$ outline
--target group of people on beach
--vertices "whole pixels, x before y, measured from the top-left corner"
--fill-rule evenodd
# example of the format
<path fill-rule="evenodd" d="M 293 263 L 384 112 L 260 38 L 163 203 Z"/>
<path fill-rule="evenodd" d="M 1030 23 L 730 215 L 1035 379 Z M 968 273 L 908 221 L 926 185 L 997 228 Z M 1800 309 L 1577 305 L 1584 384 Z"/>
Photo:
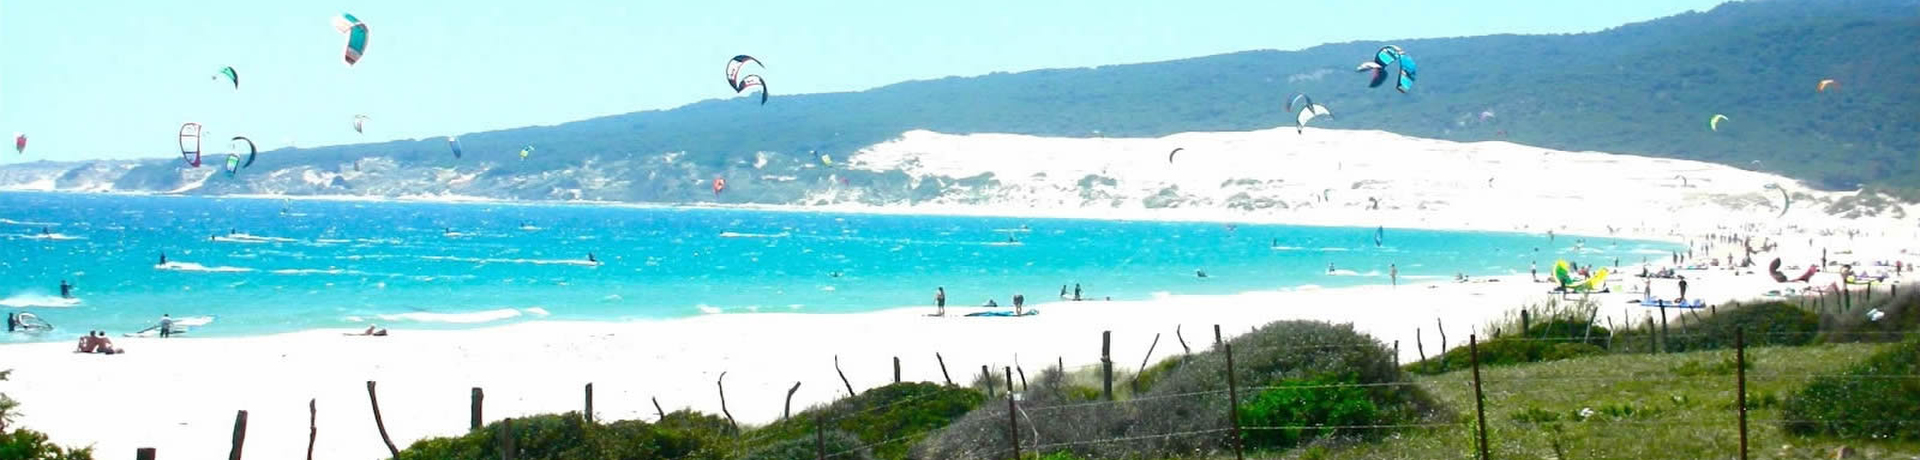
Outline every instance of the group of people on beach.
<path fill-rule="evenodd" d="M 936 310 L 934 314 L 928 316 L 942 317 L 946 316 L 946 303 L 947 299 L 946 292 L 943 287 L 936 287 L 936 292 L 934 299 Z M 1015 293 L 1011 298 L 1013 309 L 1013 316 L 1028 316 L 1025 307 L 1025 299 L 1023 294 Z M 994 299 L 990 299 L 980 307 L 999 307 L 999 305 Z"/>

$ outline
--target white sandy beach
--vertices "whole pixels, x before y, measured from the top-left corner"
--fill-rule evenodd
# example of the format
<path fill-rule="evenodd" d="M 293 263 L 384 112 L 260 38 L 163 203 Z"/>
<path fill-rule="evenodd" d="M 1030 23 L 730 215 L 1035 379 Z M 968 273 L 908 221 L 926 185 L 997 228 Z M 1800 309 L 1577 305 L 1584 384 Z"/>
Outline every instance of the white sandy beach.
<path fill-rule="evenodd" d="M 377 380 L 386 427 L 401 447 L 424 437 L 458 435 L 466 429 L 469 387 L 485 388 L 487 419 L 580 409 L 582 384 L 593 382 L 601 419 L 653 419 L 652 396 L 665 406 L 720 413 L 714 378 L 726 371 L 728 410 L 744 424 L 777 419 L 787 387 L 800 380 L 795 409 L 846 395 L 832 364 L 836 354 L 857 391 L 888 383 L 892 357 L 901 357 L 908 380 L 941 381 L 934 354 L 941 353 L 956 383 L 970 382 L 981 366 L 1019 363 L 1031 373 L 1061 358 L 1072 368 L 1098 363 L 1101 331 L 1113 331 L 1116 366 L 1136 369 L 1155 334 L 1162 334 L 1156 358 L 1180 352 L 1176 324 L 1196 351 L 1210 344 L 1213 324 L 1231 336 L 1276 319 L 1314 319 L 1348 323 L 1388 344 L 1400 341 L 1402 360 L 1416 359 L 1416 327 L 1430 356 L 1442 349 L 1435 319 L 1445 323 L 1447 345 L 1461 345 L 1476 329 L 1523 306 L 1547 302 L 1549 285 L 1532 283 L 1521 273 L 1470 283 L 1437 282 L 1338 289 L 1311 288 L 1220 296 L 1177 296 L 1135 302 L 1036 302 L 1039 316 L 1023 318 L 926 318 L 932 307 L 844 315 L 722 314 L 677 320 L 609 323 L 541 322 L 465 331 L 394 330 L 391 337 L 344 337 L 338 329 L 248 338 L 116 339 L 129 353 L 113 356 L 74 354 L 72 342 L 0 346 L 0 368 L 16 370 L 0 390 L 24 402 L 20 422 L 64 444 L 95 445 L 106 458 L 130 457 L 135 447 L 157 447 L 163 458 L 214 458 L 226 453 L 235 410 L 250 411 L 246 452 L 259 458 L 293 458 L 306 448 L 308 398 L 319 401 L 317 458 L 381 458 L 387 454 L 373 423 L 363 382 Z M 1824 248 L 1833 262 L 1920 261 L 1920 238 L 1910 217 L 1837 218 L 1819 210 L 1852 192 L 1818 192 L 1781 177 L 1703 163 L 1588 152 L 1555 152 L 1500 142 L 1465 144 L 1408 138 L 1382 133 L 1308 129 L 1304 137 L 1288 130 L 1184 134 L 1162 139 L 1053 139 L 997 135 L 954 136 L 916 131 L 847 159 L 855 168 L 905 169 L 915 176 L 963 177 L 986 173 L 1022 184 L 994 189 L 992 202 L 940 202 L 880 207 L 845 205 L 833 189 L 820 192 L 825 205 L 798 209 L 870 212 L 1192 220 L 1568 233 L 1697 242 L 1705 234 L 1738 232 L 1781 243 L 1781 250 L 1755 258 L 1784 257 L 1788 266 L 1814 264 Z M 1754 299 L 1779 288 L 1761 267 L 1753 274 L 1730 270 L 1687 271 L 1691 296 L 1714 302 Z M 1639 261 L 1623 261 L 1611 294 L 1599 295 L 1601 323 L 1644 317 L 1652 311 L 1631 304 Z M 1763 184 L 1777 183 L 1806 198 L 1782 218 Z M 1191 207 L 1150 210 L 1139 202 L 1174 185 Z M 1086 198 L 1077 182 L 1089 174 L 1115 178 L 1099 198 Z M 1230 206 L 1242 192 L 1288 204 L 1247 210 Z M 1671 280 L 1658 280 L 1653 291 L 1664 298 L 1676 293 Z M 1164 157 L 1174 145 L 1186 148 L 1170 167 Z M 1824 272 L 1812 283 L 1823 287 L 1838 277 Z"/>

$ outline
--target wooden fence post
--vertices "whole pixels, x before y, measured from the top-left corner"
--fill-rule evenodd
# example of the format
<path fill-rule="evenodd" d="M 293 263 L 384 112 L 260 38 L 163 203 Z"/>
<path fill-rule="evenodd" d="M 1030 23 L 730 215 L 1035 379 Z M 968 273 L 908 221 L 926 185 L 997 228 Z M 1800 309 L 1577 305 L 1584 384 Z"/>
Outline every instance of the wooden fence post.
<path fill-rule="evenodd" d="M 516 458 L 517 454 L 517 449 L 515 437 L 512 425 L 513 418 L 509 417 L 502 420 L 500 424 L 501 434 L 499 438 L 501 457 L 504 460 L 512 460 Z"/>
<path fill-rule="evenodd" d="M 897 356 L 893 358 L 893 383 L 897 384 L 902 382 L 902 375 L 901 364 L 899 359 Z"/>
<path fill-rule="evenodd" d="M 939 353 L 936 353 L 936 358 L 942 373 L 943 379 L 947 386 L 953 386 L 953 382 L 952 382 L 943 358 Z"/>
<path fill-rule="evenodd" d="M 1135 395 L 1140 392 L 1138 385 L 1139 377 L 1144 374 L 1150 361 L 1152 353 L 1157 347 L 1157 343 L 1161 335 L 1157 332 L 1143 360 L 1140 370 L 1131 381 L 1130 388 Z"/>
<path fill-rule="evenodd" d="M 1531 330 L 1530 325 L 1530 314 L 1529 310 L 1523 308 L 1521 311 L 1521 317 L 1522 327 L 1521 334 L 1523 337 L 1529 335 Z"/>
<path fill-rule="evenodd" d="M 782 420 L 790 419 L 791 400 L 793 396 L 801 386 L 801 382 L 797 381 L 788 391 L 786 397 Z"/>
<path fill-rule="evenodd" d="M 389 450 L 393 458 L 399 458 L 399 450 L 394 444 L 385 428 L 382 416 L 378 405 L 376 389 L 376 382 L 367 380 L 366 385 L 377 429 L 384 443 Z"/>
<path fill-rule="evenodd" d="M 1737 400 L 1740 442 L 1739 447 L 1739 459 L 1744 460 L 1748 459 L 1748 430 L 1745 369 L 1746 363 L 1744 349 L 1744 329 L 1736 329 L 1735 333 L 1736 357 Z"/>
<path fill-rule="evenodd" d="M 1646 327 L 1648 339 L 1648 353 L 1658 353 L 1659 350 L 1657 340 L 1659 336 L 1659 331 L 1656 327 L 1651 316 L 1646 319 Z"/>
<path fill-rule="evenodd" d="M 155 448 L 137 448 L 136 453 L 136 460 L 156 460 L 157 452 Z"/>
<path fill-rule="evenodd" d="M 661 406 L 658 402 L 657 397 L 650 397 L 651 402 L 656 408 L 657 414 L 661 420 L 664 420 L 665 415 L 664 411 Z"/>
<path fill-rule="evenodd" d="M 1010 367 L 1005 370 L 1009 391 L 1007 395 L 1007 399 L 1009 412 L 1009 432 L 1014 460 L 1020 460 L 1020 445 L 1017 427 L 1018 423 L 1017 414 L 1017 410 L 1015 406 L 1015 393 L 1011 390 L 1012 386 L 1012 371 Z"/>
<path fill-rule="evenodd" d="M 986 391 L 988 398 L 993 398 L 995 394 L 994 389 L 994 379 L 992 379 L 988 366 L 983 364 L 981 367 L 982 377 L 986 383 Z"/>
<path fill-rule="evenodd" d="M 816 423 L 814 428 L 816 440 L 816 448 L 817 460 L 826 460 L 824 436 L 825 426 L 823 414 L 816 414 Z"/>
<path fill-rule="evenodd" d="M 1103 384 L 1102 389 L 1102 396 L 1104 400 L 1109 401 L 1114 400 L 1112 388 L 1113 370 L 1112 362 L 1110 356 L 1111 331 L 1103 331 L 1102 338 L 1102 349 L 1101 353 L 1102 375 Z"/>
<path fill-rule="evenodd" d="M 1659 349 L 1662 353 L 1667 352 L 1670 347 L 1670 338 L 1668 324 L 1668 316 L 1666 307 L 1663 303 L 1659 308 L 1660 316 L 1660 328 L 1659 332 L 1660 338 L 1659 345 Z"/>
<path fill-rule="evenodd" d="M 483 415 L 483 409 L 484 393 L 482 388 L 478 387 L 472 387 L 470 391 L 470 431 L 474 431 L 481 428 L 484 420 Z"/>
<path fill-rule="evenodd" d="M 1424 342 L 1422 338 L 1421 328 L 1416 328 L 1416 348 L 1421 362 L 1427 361 L 1427 356 L 1424 352 Z"/>
<path fill-rule="evenodd" d="M 593 383 L 586 383 L 584 389 L 584 421 L 589 424 L 593 424 L 595 420 L 593 405 L 594 400 L 593 395 Z"/>
<path fill-rule="evenodd" d="M 306 457 L 307 460 L 312 460 L 315 443 L 317 439 L 317 398 L 310 398 L 309 404 L 310 418 L 310 423 L 309 444 Z"/>
<path fill-rule="evenodd" d="M 737 436 L 739 433 L 739 429 L 737 423 L 728 409 L 724 392 L 724 376 L 728 373 L 724 370 L 716 380 L 716 386 L 718 390 L 722 411 L 729 423 L 732 433 Z"/>
<path fill-rule="evenodd" d="M 236 415 L 231 441 L 231 446 L 229 456 L 229 460 L 241 460 L 244 443 L 245 439 L 248 416 L 248 412 L 244 410 L 239 410 Z"/>
<path fill-rule="evenodd" d="M 1177 341 L 1181 344 L 1183 351 L 1183 355 L 1191 354 L 1191 350 L 1181 334 L 1181 326 L 1178 324 L 1176 324 L 1176 335 Z"/>
<path fill-rule="evenodd" d="M 1238 417 L 1237 379 L 1235 375 L 1233 356 L 1230 344 L 1221 344 L 1225 355 L 1227 366 L 1227 380 L 1229 388 L 1229 419 L 1233 442 L 1233 446 L 1236 460 L 1244 460 L 1243 443 Z"/>
<path fill-rule="evenodd" d="M 1224 343 L 1222 337 L 1220 325 L 1216 324 L 1213 327 L 1215 339 L 1215 346 L 1217 347 Z"/>
<path fill-rule="evenodd" d="M 1398 356 L 1400 352 L 1400 341 L 1396 339 L 1393 343 L 1393 357 L 1396 367 L 1400 365 L 1401 363 Z"/>
<path fill-rule="evenodd" d="M 1482 382 L 1477 350 L 1477 337 L 1470 336 L 1469 352 L 1472 371 L 1476 409 L 1476 418 L 1478 426 L 1478 444 L 1479 456 L 1481 460 L 1490 460 L 1488 448 L 1486 423 L 1484 411 L 1484 394 L 1482 390 Z"/>
<path fill-rule="evenodd" d="M 854 391 L 849 381 L 840 367 L 838 356 L 834 355 L 834 365 L 836 372 L 842 380 L 850 396 L 856 396 L 859 394 Z"/>

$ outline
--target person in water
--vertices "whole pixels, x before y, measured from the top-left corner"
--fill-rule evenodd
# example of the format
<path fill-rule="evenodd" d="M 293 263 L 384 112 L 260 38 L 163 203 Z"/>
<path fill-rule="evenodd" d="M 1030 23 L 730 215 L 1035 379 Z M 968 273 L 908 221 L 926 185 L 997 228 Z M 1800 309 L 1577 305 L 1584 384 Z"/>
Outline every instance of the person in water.
<path fill-rule="evenodd" d="M 599 263 L 593 252 L 589 252 L 587 256 L 587 261 L 591 263 Z"/>
<path fill-rule="evenodd" d="M 1203 270 L 1196 269 L 1195 273 L 1197 278 L 1206 278 L 1208 277 L 1207 273 Z"/>
<path fill-rule="evenodd" d="M 60 284 L 60 294 L 63 299 L 72 299 L 72 285 L 63 279 Z"/>
<path fill-rule="evenodd" d="M 1077 301 L 1082 300 L 1082 292 L 1081 287 L 1079 283 L 1074 284 L 1072 300 Z"/>
<path fill-rule="evenodd" d="M 6 327 L 8 333 L 14 332 L 18 329 L 19 323 L 15 312 L 8 312 L 6 320 Z"/>
<path fill-rule="evenodd" d="M 944 316 L 944 309 L 946 301 L 946 295 L 944 291 L 944 287 L 937 287 L 935 299 L 937 309 L 935 315 L 936 316 Z"/>
<path fill-rule="evenodd" d="M 157 265 L 165 265 L 168 263 L 166 255 L 164 252 L 160 253 L 159 261 Z"/>
<path fill-rule="evenodd" d="M 168 313 L 163 315 L 159 322 L 158 329 L 159 327 L 159 337 L 163 338 L 167 338 L 171 336 L 172 332 L 173 321 Z"/>
<path fill-rule="evenodd" d="M 50 231 L 49 227 L 45 227 L 43 226 L 41 233 L 43 235 L 50 235 Z"/>
<path fill-rule="evenodd" d="M 1397 264 L 1390 264 L 1390 274 L 1391 286 L 1397 286 L 1397 277 L 1398 275 Z"/>
<path fill-rule="evenodd" d="M 1335 264 L 1330 262 L 1327 269 L 1327 273 L 1331 274 L 1335 272 L 1336 270 Z"/>

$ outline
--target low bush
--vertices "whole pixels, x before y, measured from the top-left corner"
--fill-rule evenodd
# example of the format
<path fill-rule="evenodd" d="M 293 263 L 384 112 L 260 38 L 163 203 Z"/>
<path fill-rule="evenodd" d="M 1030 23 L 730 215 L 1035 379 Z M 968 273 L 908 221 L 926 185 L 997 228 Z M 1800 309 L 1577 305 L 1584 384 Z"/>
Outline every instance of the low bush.
<path fill-rule="evenodd" d="M 1217 350 L 1186 355 L 1177 365 L 1164 362 L 1147 370 L 1153 383 L 1142 386 L 1143 392 L 1111 403 L 1087 402 L 1063 371 L 1051 368 L 1042 371 L 1029 390 L 1020 395 L 1019 431 L 1022 444 L 1057 445 L 1047 453 L 1094 458 L 1193 458 L 1218 453 L 1229 447 L 1229 410 L 1235 410 L 1264 426 L 1298 426 L 1329 421 L 1369 420 L 1386 425 L 1440 417 L 1436 402 L 1412 385 L 1381 385 L 1410 382 L 1405 374 L 1395 367 L 1391 349 L 1347 326 L 1307 321 L 1284 321 L 1269 324 L 1229 342 L 1234 352 L 1235 380 L 1242 392 L 1242 404 L 1235 408 L 1227 399 L 1226 358 Z M 915 450 L 915 458 L 980 459 L 1003 457 L 1012 442 L 1008 437 L 1008 409 L 1002 404 L 986 404 L 932 437 Z M 1278 447 L 1313 437 L 1386 434 L 1382 429 L 1358 433 L 1319 431 L 1292 439 L 1274 439 L 1271 446 Z M 1333 387 L 1334 391 L 1319 391 L 1327 382 L 1365 384 L 1369 386 Z M 1282 402 L 1309 400 L 1315 406 L 1303 409 Z"/>
<path fill-rule="evenodd" d="M 1551 339 L 1529 339 L 1511 336 L 1506 336 L 1478 344 L 1479 361 L 1482 366 L 1503 366 L 1569 359 L 1606 353 L 1606 349 L 1587 343 L 1556 341 Z M 1431 375 L 1450 371 L 1463 370 L 1471 367 L 1473 358 L 1469 356 L 1471 347 L 1457 347 L 1435 358 L 1411 364 L 1406 367 L 1409 372 Z M 1605 328 L 1594 328 L 1603 334 Z"/>
<path fill-rule="evenodd" d="M 872 458 L 889 459 L 906 458 L 908 451 L 915 442 L 982 405 L 986 395 L 969 388 L 947 386 L 931 383 L 898 383 L 867 390 L 856 396 L 840 399 L 826 406 L 810 408 L 794 415 L 791 419 L 776 422 L 747 434 L 759 444 L 769 445 L 802 439 L 811 450 L 815 437 L 816 422 L 824 419 L 827 430 L 847 433 L 860 445 L 877 444 L 870 451 Z"/>
<path fill-rule="evenodd" d="M 51 443 L 46 435 L 27 429 L 15 429 L 0 436 L 0 459 L 16 460 L 93 460 L 92 448 L 67 449 Z"/>
<path fill-rule="evenodd" d="M 1701 317 L 1697 321 L 1690 318 L 1684 329 L 1677 325 L 1669 324 L 1669 349 L 1690 351 L 1734 348 L 1735 331 L 1744 329 L 1747 346 L 1797 346 L 1812 343 L 1821 328 L 1819 315 L 1785 302 L 1772 301 L 1746 305 L 1728 305 L 1717 309 L 1719 313 Z"/>
<path fill-rule="evenodd" d="M 817 458 L 822 448 L 830 458 L 838 459 L 867 460 L 873 458 L 868 450 L 861 448 L 863 444 L 857 437 L 844 431 L 830 430 L 823 434 L 817 439 L 813 437 L 787 439 L 774 442 L 752 449 L 743 460 L 804 460 Z"/>
<path fill-rule="evenodd" d="M 1784 402 L 1784 428 L 1789 432 L 1805 435 L 1820 435 L 1851 439 L 1873 439 L 1920 440 L 1920 430 L 1914 429 L 1913 421 L 1920 420 L 1920 384 L 1913 377 L 1920 372 L 1920 337 L 1892 346 L 1887 350 L 1874 354 L 1841 375 L 1817 377 Z"/>
<path fill-rule="evenodd" d="M 724 419 L 682 410 L 670 414 L 659 423 L 651 424 L 641 421 L 622 421 L 604 424 L 587 424 L 577 412 L 540 415 L 512 420 L 512 439 L 519 458 L 532 460 L 641 459 L 671 458 L 682 459 L 720 459 L 730 457 L 727 453 L 733 451 Z M 400 459 L 440 460 L 465 459 L 477 460 L 500 458 L 502 422 L 496 422 L 460 437 L 426 439 L 416 442 L 401 453 Z"/>
<path fill-rule="evenodd" d="M 1245 426 L 1270 428 L 1245 432 L 1244 440 L 1248 446 L 1259 448 L 1290 448 L 1312 439 L 1334 436 L 1359 436 L 1366 431 L 1347 428 L 1323 428 L 1379 424 L 1382 413 L 1364 387 L 1339 385 L 1359 383 L 1354 375 L 1348 374 L 1337 376 L 1326 375 L 1307 379 L 1289 379 L 1258 393 L 1240 405 L 1240 423 Z"/>

